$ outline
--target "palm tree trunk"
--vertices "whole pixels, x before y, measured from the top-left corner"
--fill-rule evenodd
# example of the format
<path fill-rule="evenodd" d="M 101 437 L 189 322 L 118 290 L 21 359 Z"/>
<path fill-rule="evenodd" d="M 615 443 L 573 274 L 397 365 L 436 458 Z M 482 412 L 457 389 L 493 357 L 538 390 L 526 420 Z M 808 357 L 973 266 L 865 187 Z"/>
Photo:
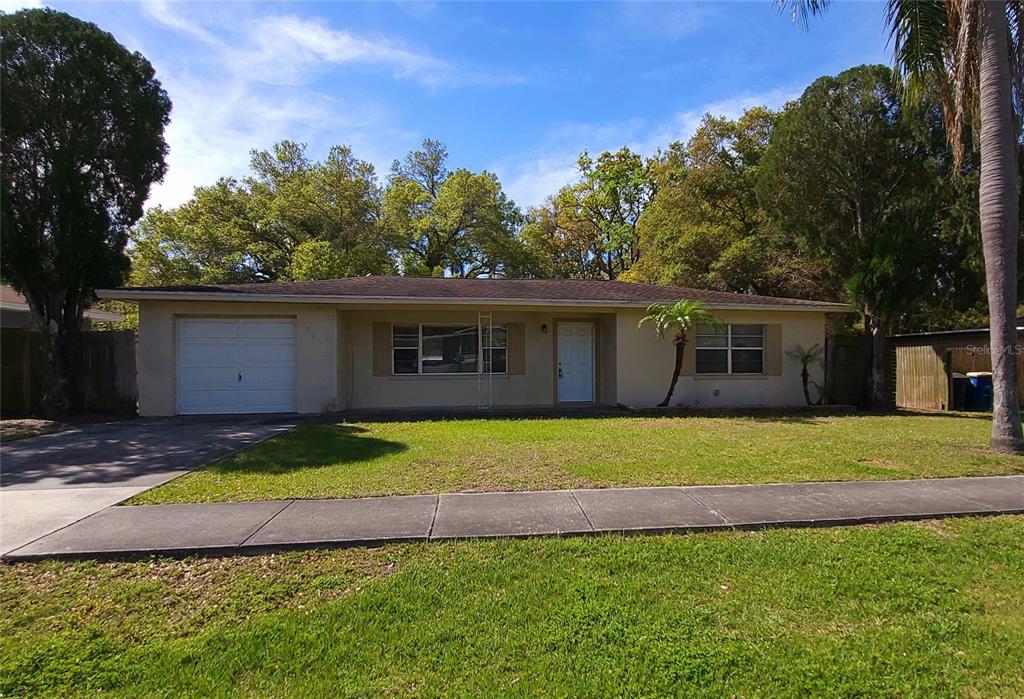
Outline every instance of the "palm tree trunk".
<path fill-rule="evenodd" d="M 978 2 L 980 43 L 980 103 L 981 109 L 980 146 L 980 221 L 985 263 L 990 322 L 990 344 L 993 374 L 994 395 L 991 449 L 1003 452 L 1024 452 L 1024 447 L 1017 392 L 1017 338 L 1015 314 L 1017 299 L 1017 249 L 1020 232 L 1019 221 L 1015 126 L 1011 97 L 1011 81 L 1008 54 L 1008 24 L 1004 2 Z"/>
<path fill-rule="evenodd" d="M 808 366 L 805 362 L 802 367 L 801 376 L 803 392 L 807 406 L 813 405 L 809 392 L 809 373 Z"/>
<path fill-rule="evenodd" d="M 671 400 L 681 371 L 686 341 L 685 337 L 678 337 L 674 340 L 675 350 L 675 361 L 674 370 L 668 391 L 662 402 L 658 404 L 658 407 L 667 407 Z"/>

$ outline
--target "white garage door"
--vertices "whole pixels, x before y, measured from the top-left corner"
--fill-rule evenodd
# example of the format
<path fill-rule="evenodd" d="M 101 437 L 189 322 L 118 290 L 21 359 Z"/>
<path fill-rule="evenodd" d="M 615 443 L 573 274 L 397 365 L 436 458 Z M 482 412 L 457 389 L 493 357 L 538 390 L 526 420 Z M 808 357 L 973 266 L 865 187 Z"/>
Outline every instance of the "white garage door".
<path fill-rule="evenodd" d="M 179 414 L 211 414 L 295 412 L 295 319 L 179 319 L 177 355 L 177 405 Z"/>

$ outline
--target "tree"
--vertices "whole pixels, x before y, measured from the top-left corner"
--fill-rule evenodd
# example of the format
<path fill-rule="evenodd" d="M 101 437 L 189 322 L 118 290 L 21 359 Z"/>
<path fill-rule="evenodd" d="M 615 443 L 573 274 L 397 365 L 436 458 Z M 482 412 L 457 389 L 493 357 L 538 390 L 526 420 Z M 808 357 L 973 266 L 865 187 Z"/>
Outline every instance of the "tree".
<path fill-rule="evenodd" d="M 776 114 L 760 107 L 748 110 L 736 121 L 708 114 L 687 144 L 674 143 L 651 164 L 656 193 L 637 223 L 641 253 L 639 261 L 623 277 L 628 280 L 789 297 L 834 296 L 838 291 L 819 262 L 798 247 L 793 238 L 775 226 L 757 199 L 756 186 L 761 160 L 767 148 Z"/>
<path fill-rule="evenodd" d="M 979 186 L 980 224 L 986 275 L 994 390 L 993 420 L 990 444 L 994 451 L 1024 452 L 1024 441 L 1017 395 L 1016 332 L 1016 307 L 1019 301 L 1018 260 L 1020 229 L 1019 124 L 1024 115 L 1024 92 L 1021 85 L 1024 62 L 1024 2 L 1017 0 L 971 2 L 962 0 L 889 0 L 886 17 L 892 33 L 895 68 L 912 92 L 937 91 L 945 120 L 947 138 L 953 147 L 956 163 L 961 163 L 967 134 L 976 133 L 981 162 Z M 776 0 L 780 7 L 792 10 L 795 19 L 806 25 L 808 16 L 826 11 L 828 0 Z"/>
<path fill-rule="evenodd" d="M 0 98 L 0 150 L 3 154 L 0 196 L 0 258 L 2 276 L 23 294 L 49 340 L 48 358 L 53 377 L 45 401 L 48 414 L 63 415 L 71 411 L 75 378 L 74 353 L 84 311 L 95 299 L 95 288 L 123 284 L 130 263 L 124 251 L 129 228 L 141 217 L 151 184 L 164 177 L 167 147 L 163 134 L 172 105 L 143 55 L 129 52 L 110 35 L 92 24 L 52 10 L 27 10 L 3 16 L 0 26 L 0 73 L 4 85 Z"/>
<path fill-rule="evenodd" d="M 845 283 L 850 298 L 861 306 L 865 328 L 869 336 L 869 376 L 864 403 L 878 410 L 888 406 L 885 359 L 886 334 L 892 331 L 894 319 L 929 287 L 936 231 L 943 221 L 934 201 L 940 178 L 942 143 L 928 128 L 921 128 L 922 115 L 906 108 L 895 88 L 891 72 L 885 66 L 863 66 L 815 81 L 779 118 L 761 166 L 758 187 L 760 198 L 776 219 Z"/>
<path fill-rule="evenodd" d="M 701 326 L 710 326 L 721 325 L 722 321 L 716 316 L 700 301 L 681 299 L 670 306 L 656 303 L 647 307 L 647 314 L 638 322 L 638 328 L 649 322 L 653 322 L 659 337 L 664 338 L 667 332 L 675 330 L 673 341 L 675 349 L 675 359 L 674 368 L 667 394 L 658 407 L 668 407 L 672 397 L 681 371 L 687 339 L 687 333 Z"/>
<path fill-rule="evenodd" d="M 410 152 L 402 162 L 395 161 L 384 197 L 384 229 L 394 236 L 402 273 L 411 276 L 439 276 L 447 274 L 460 277 L 497 276 L 526 276 L 530 270 L 530 256 L 516 234 L 522 218 L 515 205 L 504 193 L 496 176 L 488 172 L 474 173 L 465 169 L 447 170 L 447 150 L 440 142 L 427 139 L 421 149 Z"/>
<path fill-rule="evenodd" d="M 328 274 L 336 277 L 394 272 L 391 251 L 394 244 L 379 225 L 381 191 L 372 165 L 354 157 L 350 148 L 335 145 L 322 163 L 308 159 L 305 145 L 285 140 L 268 151 L 251 152 L 251 175 L 240 181 L 225 177 L 212 186 L 197 188 L 191 200 L 173 210 L 151 209 L 134 230 L 132 283 L 140 285 L 201 284 L 295 279 Z M 312 259 L 315 251 L 319 251 L 319 260 Z"/>
<path fill-rule="evenodd" d="M 565 187 L 543 207 L 532 211 L 523 233 L 524 237 L 549 271 L 556 276 L 614 279 L 626 272 L 639 258 L 640 252 L 637 225 L 654 192 L 650 161 L 624 147 L 615 152 L 604 152 L 595 160 L 585 151 L 578 160 L 579 180 Z"/>

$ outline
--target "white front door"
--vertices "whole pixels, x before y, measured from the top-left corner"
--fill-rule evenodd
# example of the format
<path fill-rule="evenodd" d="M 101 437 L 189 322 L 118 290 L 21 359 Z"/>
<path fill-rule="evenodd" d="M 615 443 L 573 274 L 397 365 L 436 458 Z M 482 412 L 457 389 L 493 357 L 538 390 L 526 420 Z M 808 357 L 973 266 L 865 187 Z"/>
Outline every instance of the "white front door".
<path fill-rule="evenodd" d="M 182 414 L 211 414 L 296 412 L 295 354 L 296 334 L 295 320 L 290 318 L 259 319 L 229 318 L 203 319 L 181 318 L 177 330 L 177 413 Z"/>
<path fill-rule="evenodd" d="M 559 402 L 594 402 L 594 324 L 587 322 L 560 322 L 557 326 L 557 360 L 558 398 Z"/>

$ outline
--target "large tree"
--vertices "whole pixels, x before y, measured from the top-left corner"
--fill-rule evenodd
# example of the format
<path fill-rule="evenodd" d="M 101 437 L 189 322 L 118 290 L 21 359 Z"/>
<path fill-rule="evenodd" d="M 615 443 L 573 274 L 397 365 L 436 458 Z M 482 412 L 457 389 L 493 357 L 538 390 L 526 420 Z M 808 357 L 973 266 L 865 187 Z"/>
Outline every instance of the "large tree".
<path fill-rule="evenodd" d="M 640 259 L 624 277 L 629 280 L 750 293 L 795 297 L 830 296 L 837 292 L 819 261 L 802 251 L 791 236 L 776 226 L 759 202 L 756 191 L 760 163 L 768 146 L 775 114 L 759 107 L 748 110 L 736 120 L 707 115 L 687 144 L 674 143 L 651 164 L 657 192 L 639 219 Z"/>
<path fill-rule="evenodd" d="M 1016 312 L 1019 296 L 1017 265 L 1020 229 L 1020 181 L 1017 161 L 1021 134 L 1020 125 L 1024 112 L 1024 2 L 1017 0 L 888 0 L 887 19 L 892 34 L 896 69 L 912 92 L 934 91 L 941 100 L 946 123 L 946 134 L 960 162 L 967 134 L 974 134 L 980 154 L 981 168 L 979 183 L 980 225 L 985 264 L 994 386 L 994 399 L 991 447 L 997 451 L 1024 452 L 1024 444 L 1017 392 L 1017 351 Z M 776 0 L 780 7 L 791 9 L 796 20 L 806 24 L 808 16 L 826 11 L 829 0 Z"/>
<path fill-rule="evenodd" d="M 151 209 L 134 230 L 132 283 L 139 285 L 231 282 L 336 277 L 395 271 L 390 255 L 392 244 L 379 225 L 381 191 L 372 165 L 356 158 L 348 147 L 335 146 L 323 162 L 309 159 L 305 145 L 285 140 L 266 151 L 252 151 L 250 175 L 240 181 L 227 177 L 210 186 L 197 188 L 192 199 L 173 210 Z"/>
<path fill-rule="evenodd" d="M 926 115 L 905 108 L 888 67 L 863 66 L 817 80 L 779 117 L 761 167 L 758 190 L 762 200 L 783 227 L 799 238 L 847 288 L 850 298 L 862 308 L 865 328 L 870 337 L 869 380 L 864 402 L 879 410 L 889 404 L 886 387 L 885 336 L 892 331 L 897 314 L 923 295 L 932 277 L 934 241 L 943 219 L 936 203 L 944 143 L 932 130 L 919 126 L 930 123 Z"/>
<path fill-rule="evenodd" d="M 531 272 L 531 258 L 516 233 L 521 221 L 519 210 L 503 191 L 497 177 L 488 172 L 475 173 L 465 169 L 448 170 L 447 151 L 442 143 L 427 139 L 420 149 L 412 151 L 401 161 L 395 161 L 384 197 L 384 227 L 395 240 L 402 273 L 411 276 L 524 276 Z"/>
<path fill-rule="evenodd" d="M 540 259 L 546 274 L 553 276 L 614 279 L 627 272 L 640 256 L 638 223 L 655 190 L 650 160 L 624 147 L 614 152 L 604 152 L 595 159 L 585 152 L 578 158 L 579 179 L 564 187 L 543 206 L 531 211 L 523 235 L 531 249 Z"/>
<path fill-rule="evenodd" d="M 49 359 L 53 377 L 45 402 L 48 414 L 63 415 L 73 409 L 75 348 L 84 310 L 95 300 L 95 288 L 122 284 L 130 266 L 125 250 L 129 228 L 140 218 L 151 185 L 164 176 L 167 147 L 163 135 L 172 105 L 143 55 L 131 52 L 93 24 L 50 10 L 27 10 L 4 16 L 0 22 L 0 114 L 0 151 L 2 155 L 0 195 L 0 268 L 4 278 L 23 294 L 49 341 Z"/>

